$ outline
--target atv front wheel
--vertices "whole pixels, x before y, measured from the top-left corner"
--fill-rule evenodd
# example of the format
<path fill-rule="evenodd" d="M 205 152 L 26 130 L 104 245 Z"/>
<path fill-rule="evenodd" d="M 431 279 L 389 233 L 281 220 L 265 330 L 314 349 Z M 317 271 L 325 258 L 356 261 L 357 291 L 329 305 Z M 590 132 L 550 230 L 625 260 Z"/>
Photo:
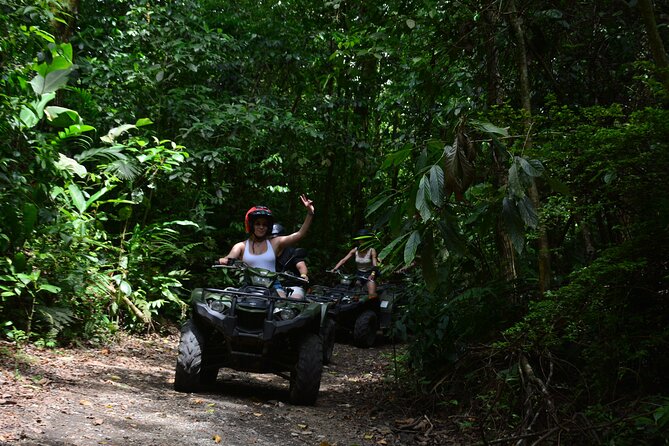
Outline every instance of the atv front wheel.
<path fill-rule="evenodd" d="M 174 390 L 181 392 L 194 392 L 200 389 L 202 385 L 211 383 L 215 381 L 218 369 L 205 369 L 203 362 L 204 336 L 193 320 L 189 320 L 182 326 L 175 373 Z"/>
<path fill-rule="evenodd" d="M 323 360 L 323 342 L 320 336 L 312 333 L 304 338 L 299 347 L 298 358 L 295 368 L 291 373 L 290 378 L 290 400 L 291 404 L 300 405 L 314 405 L 319 391 L 322 372 Z"/>
<path fill-rule="evenodd" d="M 368 348 L 374 345 L 376 338 L 376 334 L 378 327 L 378 319 L 376 313 L 371 310 L 366 310 L 360 314 L 356 320 L 353 332 L 353 340 L 355 345 L 362 348 Z"/>
<path fill-rule="evenodd" d="M 327 319 L 323 327 L 321 336 L 323 341 L 323 364 L 327 365 L 331 363 L 331 361 L 335 344 L 335 335 L 336 325 L 335 321 L 331 319 Z"/>

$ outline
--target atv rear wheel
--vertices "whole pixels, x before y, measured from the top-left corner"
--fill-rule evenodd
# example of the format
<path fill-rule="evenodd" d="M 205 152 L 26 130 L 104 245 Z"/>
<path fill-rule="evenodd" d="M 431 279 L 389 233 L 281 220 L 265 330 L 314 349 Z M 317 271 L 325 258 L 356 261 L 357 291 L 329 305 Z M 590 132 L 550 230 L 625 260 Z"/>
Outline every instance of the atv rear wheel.
<path fill-rule="evenodd" d="M 356 320 L 353 332 L 353 340 L 355 345 L 362 348 L 368 348 L 373 346 L 376 340 L 376 335 L 378 327 L 378 319 L 376 313 L 371 310 L 366 310 L 360 314 Z"/>
<path fill-rule="evenodd" d="M 323 342 L 320 336 L 312 333 L 304 338 L 299 347 L 298 358 L 295 368 L 291 373 L 290 378 L 290 403 L 298 405 L 314 405 L 319 391 L 322 372 L 323 360 Z"/>
<path fill-rule="evenodd" d="M 203 359 L 204 337 L 199 329 L 193 320 L 189 320 L 182 326 L 175 372 L 174 389 L 180 392 L 194 392 L 200 389 L 203 384 L 209 384 L 215 381 L 217 374 L 217 369 L 204 369 Z"/>
<path fill-rule="evenodd" d="M 333 354 L 335 343 L 335 335 L 336 325 L 335 321 L 331 319 L 327 319 L 323 327 L 321 336 L 323 340 L 323 364 L 325 365 L 330 364 Z"/>

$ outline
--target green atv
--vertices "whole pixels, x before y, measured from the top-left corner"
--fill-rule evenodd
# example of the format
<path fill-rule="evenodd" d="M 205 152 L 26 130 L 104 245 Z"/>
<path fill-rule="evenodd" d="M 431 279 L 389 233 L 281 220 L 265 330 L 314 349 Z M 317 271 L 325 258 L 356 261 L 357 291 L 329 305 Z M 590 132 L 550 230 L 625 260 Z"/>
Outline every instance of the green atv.
<path fill-rule="evenodd" d="M 348 274 L 338 271 L 327 271 L 336 274 L 340 277 L 338 283 L 333 287 L 318 285 L 313 287 L 306 297 L 313 300 L 330 301 L 333 305 L 330 311 L 331 316 L 335 319 L 337 332 L 350 335 L 354 345 L 363 348 L 372 347 L 376 342 L 379 332 L 389 334 L 392 327 L 393 307 L 396 294 L 395 288 L 390 285 L 380 285 L 377 289 L 378 297 L 370 299 L 365 288 L 358 283 L 358 274 Z"/>
<path fill-rule="evenodd" d="M 328 303 L 279 296 L 275 286 L 281 277 L 289 276 L 294 282 L 302 279 L 286 273 L 278 273 L 251 267 L 238 261 L 231 265 L 215 265 L 214 268 L 226 268 L 241 272 L 243 277 L 241 286 L 222 289 L 212 288 L 198 288 L 191 291 L 192 315 L 182 328 L 176 365 L 174 389 L 181 392 L 195 392 L 215 382 L 219 369 L 224 367 L 236 370 L 260 373 L 274 373 L 290 381 L 289 400 L 292 404 L 314 405 L 318 395 L 324 360 L 324 350 L 323 339 L 328 337 L 333 323 L 329 318 Z"/>

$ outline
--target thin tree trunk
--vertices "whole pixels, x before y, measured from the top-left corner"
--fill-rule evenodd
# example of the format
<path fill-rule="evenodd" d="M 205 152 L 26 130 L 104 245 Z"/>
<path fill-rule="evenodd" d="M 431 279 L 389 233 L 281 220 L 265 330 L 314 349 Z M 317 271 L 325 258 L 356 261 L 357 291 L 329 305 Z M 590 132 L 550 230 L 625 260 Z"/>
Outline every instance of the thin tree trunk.
<path fill-rule="evenodd" d="M 652 54 L 658 69 L 658 78 L 665 88 L 669 93 L 669 60 L 662 40 L 657 28 L 653 6 L 650 0 L 638 0 L 638 6 L 644 22 L 650 48 Z"/>
<path fill-rule="evenodd" d="M 526 149 L 531 147 L 532 142 L 530 132 L 532 125 L 531 94 L 526 46 L 524 33 L 521 20 L 516 9 L 515 0 L 510 0 L 509 7 L 509 19 L 517 45 L 517 62 L 520 79 L 520 95 L 522 107 L 526 114 L 525 125 L 527 134 Z M 539 240 L 539 252 L 538 256 L 539 276 L 539 287 L 542 294 L 550 287 L 551 278 L 550 259 L 550 249 L 545 224 L 540 221 L 538 228 Z M 531 200 L 538 213 L 541 203 L 538 189 L 533 178 L 530 188 L 529 195 Z"/>
<path fill-rule="evenodd" d="M 499 93 L 500 78 L 499 69 L 499 52 L 495 40 L 495 35 L 499 18 L 497 11 L 492 8 L 486 8 L 485 14 L 488 24 L 485 46 L 486 52 L 487 90 L 487 105 L 496 105 L 502 103 Z"/>

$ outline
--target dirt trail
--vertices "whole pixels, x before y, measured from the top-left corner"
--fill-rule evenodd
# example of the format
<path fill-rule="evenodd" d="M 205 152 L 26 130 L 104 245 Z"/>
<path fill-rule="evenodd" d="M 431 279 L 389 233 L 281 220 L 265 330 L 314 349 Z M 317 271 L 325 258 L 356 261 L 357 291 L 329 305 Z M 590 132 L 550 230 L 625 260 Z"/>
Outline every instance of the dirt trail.
<path fill-rule="evenodd" d="M 0 344 L 0 444 L 77 446 L 100 445 L 220 445 L 233 446 L 260 445 L 302 445 L 335 446 L 468 444 L 461 441 L 453 441 L 453 428 L 412 412 L 411 408 L 388 403 L 393 397 L 385 391 L 390 387 L 383 382 L 384 372 L 390 364 L 393 347 L 388 345 L 362 350 L 345 344 L 336 344 L 332 365 L 325 367 L 318 402 L 313 408 L 287 405 L 288 383 L 277 376 L 221 370 L 215 385 L 205 393 L 185 394 L 172 391 L 177 334 L 167 336 L 125 337 L 109 347 L 48 350 L 40 350 L 30 347 L 16 354 L 10 344 Z"/>

